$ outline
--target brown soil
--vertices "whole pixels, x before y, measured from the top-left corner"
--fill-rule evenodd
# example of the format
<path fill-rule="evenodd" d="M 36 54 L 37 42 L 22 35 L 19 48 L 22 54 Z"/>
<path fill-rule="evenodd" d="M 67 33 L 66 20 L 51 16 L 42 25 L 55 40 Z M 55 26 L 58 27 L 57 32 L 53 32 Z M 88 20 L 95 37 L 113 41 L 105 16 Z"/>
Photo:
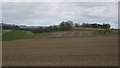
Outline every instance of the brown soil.
<path fill-rule="evenodd" d="M 49 38 L 60 38 L 73 37 L 89 37 L 93 35 L 91 33 L 95 31 L 85 31 L 75 30 L 73 31 L 64 31 L 58 32 L 54 32 L 47 36 Z"/>
<path fill-rule="evenodd" d="M 3 42 L 3 62 L 3 66 L 117 66 L 118 64 L 118 41 L 117 36 L 92 37 L 90 33 L 91 32 L 81 32 L 81 33 L 78 31 L 69 31 L 68 33 L 66 32 L 60 32 L 54 33 L 49 36 L 47 37 L 49 38 L 43 38 L 35 39 L 23 40 L 9 41 Z M 53 36 L 57 37 L 57 38 L 52 38 Z M 58 37 L 62 37 L 64 38 L 59 38 Z M 78 37 L 75 37 L 76 36 Z"/>

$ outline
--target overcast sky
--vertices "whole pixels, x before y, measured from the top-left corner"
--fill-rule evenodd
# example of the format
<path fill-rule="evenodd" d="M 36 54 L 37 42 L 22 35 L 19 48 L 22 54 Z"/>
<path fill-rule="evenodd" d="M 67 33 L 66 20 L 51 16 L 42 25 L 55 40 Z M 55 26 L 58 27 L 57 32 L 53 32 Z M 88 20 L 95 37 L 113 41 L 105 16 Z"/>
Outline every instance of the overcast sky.
<path fill-rule="evenodd" d="M 54 25 L 54 24 L 56 25 L 63 21 L 71 20 L 72 21 L 75 23 L 80 23 L 80 24 L 84 22 L 91 23 L 108 23 L 112 25 L 112 27 L 117 28 L 118 24 L 118 3 L 116 2 L 5 2 L 3 3 L 2 4 L 2 16 L 5 23 L 17 24 L 24 25 L 45 26 Z"/>

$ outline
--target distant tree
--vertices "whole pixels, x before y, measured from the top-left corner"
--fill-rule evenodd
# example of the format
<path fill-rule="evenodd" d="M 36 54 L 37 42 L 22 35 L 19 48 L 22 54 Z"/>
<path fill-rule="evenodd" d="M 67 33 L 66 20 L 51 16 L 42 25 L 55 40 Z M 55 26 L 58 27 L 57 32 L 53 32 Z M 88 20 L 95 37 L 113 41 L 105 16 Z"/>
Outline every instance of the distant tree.
<path fill-rule="evenodd" d="M 86 27 L 86 24 L 84 23 L 82 23 L 81 27 Z"/>
<path fill-rule="evenodd" d="M 59 31 L 60 30 L 58 26 L 56 25 L 54 25 L 53 28 L 54 31 Z"/>
<path fill-rule="evenodd" d="M 65 21 L 62 22 L 59 24 L 60 30 L 64 30 L 62 31 L 66 30 L 69 30 L 73 28 L 73 22 L 71 21 L 63 22 Z"/>
<path fill-rule="evenodd" d="M 76 23 L 75 22 L 75 27 L 80 27 L 80 24 Z"/>
<path fill-rule="evenodd" d="M 16 30 L 20 29 L 19 26 L 15 25 L 4 25 L 3 24 L 2 29 L 5 29 Z"/>
<path fill-rule="evenodd" d="M 95 23 L 92 24 L 84 23 L 80 26 L 83 27 L 87 27 L 94 28 L 98 28 L 109 29 L 111 27 L 110 24 L 103 24 L 103 25 Z"/>
<path fill-rule="evenodd" d="M 111 27 L 110 24 L 106 24 L 106 29 L 109 29 Z"/>

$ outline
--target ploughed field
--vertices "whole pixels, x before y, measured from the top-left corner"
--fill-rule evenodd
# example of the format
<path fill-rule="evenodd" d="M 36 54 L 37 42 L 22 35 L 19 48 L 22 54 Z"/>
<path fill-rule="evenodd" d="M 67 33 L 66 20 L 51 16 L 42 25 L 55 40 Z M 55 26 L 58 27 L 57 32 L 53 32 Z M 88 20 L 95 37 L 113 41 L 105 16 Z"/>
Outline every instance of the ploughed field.
<path fill-rule="evenodd" d="M 93 36 L 90 34 L 94 31 L 83 31 L 73 30 L 75 31 L 71 31 L 55 32 L 50 34 L 42 38 L 31 39 L 25 40 L 3 41 L 3 62 L 3 66 L 117 66 L 118 64 L 118 39 L 117 35 L 105 36 Z"/>
<path fill-rule="evenodd" d="M 61 38 L 74 37 L 88 37 L 92 36 L 91 33 L 93 31 L 63 31 L 62 32 L 58 32 L 50 33 L 52 34 L 48 35 L 48 38 L 52 38 L 50 37 L 55 38 Z"/>

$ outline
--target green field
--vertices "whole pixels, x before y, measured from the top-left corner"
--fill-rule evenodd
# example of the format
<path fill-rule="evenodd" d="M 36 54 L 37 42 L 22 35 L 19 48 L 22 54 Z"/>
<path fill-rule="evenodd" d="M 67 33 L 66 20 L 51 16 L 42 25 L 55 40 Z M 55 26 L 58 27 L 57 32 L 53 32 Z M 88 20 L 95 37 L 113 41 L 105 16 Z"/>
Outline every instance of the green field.
<path fill-rule="evenodd" d="M 95 36 L 102 36 L 111 35 L 115 35 L 120 34 L 120 30 L 116 29 L 111 29 L 107 30 L 99 30 L 95 32 L 92 33 L 94 37 Z"/>
<path fill-rule="evenodd" d="M 26 39 L 30 39 L 43 36 L 48 34 L 49 33 L 44 33 L 34 34 L 28 31 L 16 30 L 11 30 L 13 31 L 3 33 L 2 36 L 2 41 L 9 41 L 13 40 Z"/>

